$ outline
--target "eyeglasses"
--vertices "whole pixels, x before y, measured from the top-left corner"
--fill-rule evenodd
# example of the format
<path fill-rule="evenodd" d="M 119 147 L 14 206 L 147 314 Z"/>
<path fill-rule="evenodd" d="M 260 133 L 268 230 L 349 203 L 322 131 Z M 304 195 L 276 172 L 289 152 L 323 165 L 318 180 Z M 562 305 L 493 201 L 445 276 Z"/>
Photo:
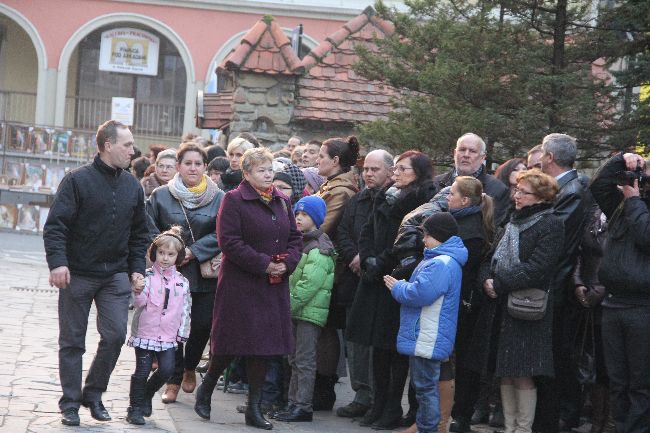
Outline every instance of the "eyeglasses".
<path fill-rule="evenodd" d="M 409 167 L 398 165 L 397 164 L 394 168 L 394 171 L 397 172 L 404 172 L 408 170 L 413 170 L 413 167 Z"/>
<path fill-rule="evenodd" d="M 173 165 L 169 165 L 157 164 L 156 167 L 157 168 L 160 170 L 172 170 L 176 167 Z"/>
<path fill-rule="evenodd" d="M 513 193 L 513 195 L 521 194 L 522 195 L 536 195 L 535 193 L 522 190 L 518 188 L 514 188 Z"/>

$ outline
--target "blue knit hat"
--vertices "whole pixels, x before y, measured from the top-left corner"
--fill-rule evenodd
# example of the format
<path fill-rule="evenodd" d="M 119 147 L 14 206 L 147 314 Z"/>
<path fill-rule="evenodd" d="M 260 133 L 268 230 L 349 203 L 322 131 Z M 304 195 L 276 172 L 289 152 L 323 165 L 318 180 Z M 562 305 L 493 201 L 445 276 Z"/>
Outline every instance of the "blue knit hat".
<path fill-rule="evenodd" d="M 324 200 L 317 196 L 313 195 L 301 198 L 294 206 L 294 214 L 301 211 L 308 214 L 318 229 L 321 227 L 326 215 L 326 204 Z"/>

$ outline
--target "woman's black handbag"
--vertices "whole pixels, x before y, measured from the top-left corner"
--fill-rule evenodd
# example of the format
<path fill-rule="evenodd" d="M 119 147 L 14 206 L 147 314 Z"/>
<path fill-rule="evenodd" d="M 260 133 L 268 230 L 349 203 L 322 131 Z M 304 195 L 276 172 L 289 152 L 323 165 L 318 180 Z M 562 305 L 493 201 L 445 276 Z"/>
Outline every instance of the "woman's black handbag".
<path fill-rule="evenodd" d="M 511 317 L 522 320 L 533 321 L 540 320 L 545 316 L 549 297 L 548 292 L 541 289 L 531 288 L 512 291 L 508 294 L 507 305 L 507 310 Z"/>
<path fill-rule="evenodd" d="M 583 312 L 583 316 L 580 322 L 575 343 L 574 358 L 577 369 L 577 381 L 582 385 L 588 385 L 596 383 L 595 352 L 596 349 L 595 342 L 593 310 L 590 309 Z"/>

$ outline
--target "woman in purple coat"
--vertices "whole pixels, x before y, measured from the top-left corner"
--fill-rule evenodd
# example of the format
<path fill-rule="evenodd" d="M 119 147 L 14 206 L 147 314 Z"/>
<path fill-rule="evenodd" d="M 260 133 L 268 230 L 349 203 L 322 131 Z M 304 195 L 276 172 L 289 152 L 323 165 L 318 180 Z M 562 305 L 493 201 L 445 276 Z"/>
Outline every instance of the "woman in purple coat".
<path fill-rule="evenodd" d="M 302 237 L 296 226 L 290 203 L 273 185 L 272 155 L 265 147 L 246 150 L 241 163 L 245 181 L 225 195 L 217 220 L 217 235 L 223 256 L 214 304 L 211 340 L 211 362 L 207 373 L 197 391 L 195 411 L 201 418 L 210 419 L 211 396 L 219 376 L 235 357 L 244 357 L 249 384 L 248 406 L 245 416 L 246 424 L 265 429 L 272 429 L 272 424 L 263 417 L 260 408 L 261 388 L 265 377 L 267 357 L 293 353 L 293 341 L 288 282 L 288 277 L 298 264 L 302 251 Z"/>

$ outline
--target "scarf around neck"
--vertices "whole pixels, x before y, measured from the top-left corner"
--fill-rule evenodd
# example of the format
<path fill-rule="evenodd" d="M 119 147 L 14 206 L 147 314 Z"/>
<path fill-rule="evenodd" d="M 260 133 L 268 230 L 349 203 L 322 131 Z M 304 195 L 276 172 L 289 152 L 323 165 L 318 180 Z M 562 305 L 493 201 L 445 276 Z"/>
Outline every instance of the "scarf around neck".
<path fill-rule="evenodd" d="M 189 209 L 193 209 L 205 206 L 212 202 L 212 201 L 220 190 L 218 186 L 208 177 L 204 174 L 200 184 L 194 187 L 188 188 L 183 182 L 178 172 L 168 183 L 168 187 L 170 192 L 173 197 L 180 201 L 183 206 Z"/>
<path fill-rule="evenodd" d="M 458 219 L 466 216 L 475 214 L 481 212 L 481 208 L 480 205 L 473 205 L 464 208 L 452 209 L 450 209 L 450 212 L 454 218 Z"/>

